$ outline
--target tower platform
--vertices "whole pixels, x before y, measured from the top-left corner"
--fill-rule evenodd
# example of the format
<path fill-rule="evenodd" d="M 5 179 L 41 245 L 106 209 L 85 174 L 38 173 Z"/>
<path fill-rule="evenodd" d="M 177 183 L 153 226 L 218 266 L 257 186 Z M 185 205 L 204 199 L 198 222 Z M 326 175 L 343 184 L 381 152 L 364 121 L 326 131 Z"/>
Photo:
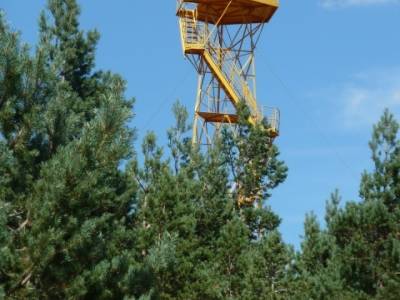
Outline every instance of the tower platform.
<path fill-rule="evenodd" d="M 229 6 L 230 0 L 183 0 L 183 2 L 190 3 L 197 3 L 197 20 L 212 24 L 219 22 L 220 25 L 246 24 L 255 23 L 267 23 L 272 17 L 279 6 L 279 0 L 232 0 L 232 2 Z"/>

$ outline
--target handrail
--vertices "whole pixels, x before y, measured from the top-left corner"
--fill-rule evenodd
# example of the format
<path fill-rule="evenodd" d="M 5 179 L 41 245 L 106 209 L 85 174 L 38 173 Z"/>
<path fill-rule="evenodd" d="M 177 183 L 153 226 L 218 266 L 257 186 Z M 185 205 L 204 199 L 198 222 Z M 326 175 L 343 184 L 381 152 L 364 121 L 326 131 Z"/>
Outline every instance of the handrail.
<path fill-rule="evenodd" d="M 204 26 L 200 26 L 201 22 L 199 24 L 195 18 L 194 13 L 196 12 L 189 10 L 184 11 L 189 14 L 188 15 L 181 16 L 180 18 L 182 35 L 184 44 L 200 44 L 204 45 L 206 44 L 204 35 L 205 31 Z M 194 15 L 191 17 L 189 15 L 190 13 Z M 192 30 L 189 35 L 189 30 Z M 189 25 L 189 24 L 193 24 L 194 25 Z"/>
<path fill-rule="evenodd" d="M 262 113 L 264 117 L 268 124 L 268 128 L 269 126 L 274 132 L 274 133 L 278 135 L 280 130 L 280 112 L 278 108 L 263 106 L 262 109 Z"/>

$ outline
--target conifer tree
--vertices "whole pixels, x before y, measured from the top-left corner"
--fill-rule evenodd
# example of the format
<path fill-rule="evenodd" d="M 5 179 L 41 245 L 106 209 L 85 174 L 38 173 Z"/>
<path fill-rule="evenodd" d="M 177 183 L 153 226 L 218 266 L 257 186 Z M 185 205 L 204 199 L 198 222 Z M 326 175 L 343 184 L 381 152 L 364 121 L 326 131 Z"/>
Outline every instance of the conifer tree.
<path fill-rule="evenodd" d="M 351 299 L 344 290 L 340 273 L 339 264 L 335 257 L 336 246 L 334 242 L 334 238 L 322 229 L 315 214 L 313 213 L 307 215 L 304 225 L 304 235 L 301 247 L 301 259 L 298 263 L 297 268 L 299 279 L 296 283 L 295 298 L 302 299 L 306 298 L 315 299 L 328 299 L 338 297 L 341 299 Z M 334 210 L 332 206 L 338 204 L 337 200 L 340 195 L 336 191 L 332 196 L 327 205 L 327 215 L 333 217 L 330 212 Z M 328 216 L 326 221 L 329 223 Z"/>
<path fill-rule="evenodd" d="M 316 226 L 315 218 L 307 219 L 305 224 L 306 232 L 301 257 L 303 277 L 306 281 L 309 287 L 304 295 L 311 294 L 313 298 L 338 297 L 349 299 L 398 299 L 400 295 L 400 254 L 399 240 L 400 228 L 399 183 L 400 151 L 400 143 L 398 137 L 399 125 L 392 114 L 386 110 L 378 123 L 374 128 L 370 145 L 374 167 L 371 173 L 365 172 L 362 177 L 360 189 L 361 202 L 348 202 L 343 209 L 339 207 L 339 197 L 336 192 L 327 206 L 326 218 L 327 228 L 323 231 Z"/>
<path fill-rule="evenodd" d="M 126 126 L 131 117 L 132 101 L 124 98 L 125 84 L 119 76 L 108 73 L 94 71 L 94 55 L 98 34 L 94 31 L 85 35 L 79 28 L 79 8 L 74 0 L 48 0 L 48 13 L 43 13 L 40 20 L 40 40 L 34 56 L 30 57 L 28 48 L 20 43 L 17 35 L 8 28 L 2 16 L 0 22 L 0 104 L 0 167 L 1 243 L 0 271 L 2 293 L 13 298 L 63 299 L 67 298 L 98 299 L 122 298 L 126 296 L 140 296 L 149 290 L 138 278 L 146 278 L 146 271 L 135 261 L 134 238 L 129 215 L 136 191 L 136 185 L 131 178 L 131 171 L 123 171 L 121 163 L 132 158 L 132 140 L 135 132 Z"/>
<path fill-rule="evenodd" d="M 211 167 L 206 161 L 203 155 L 191 147 L 190 141 L 187 137 L 187 111 L 177 103 L 173 108 L 177 124 L 168 131 L 171 159 L 163 160 L 163 150 L 157 146 L 154 134 L 149 134 L 145 140 L 143 146 L 144 162 L 143 169 L 137 171 L 137 179 L 141 188 L 138 198 L 138 205 L 135 216 L 139 251 L 146 261 L 153 247 L 158 247 L 166 238 L 170 240 L 169 245 L 175 254 L 173 260 L 168 251 L 164 252 L 166 262 L 174 263 L 171 265 L 166 264 L 162 270 L 156 265 L 150 266 L 155 275 L 157 293 L 161 299 L 196 299 L 207 291 L 202 285 L 193 287 L 197 282 L 210 279 L 204 276 L 204 272 L 210 272 L 206 260 L 212 255 L 210 245 L 221 225 L 226 201 L 226 189 L 223 184 L 223 176 L 216 178 L 220 165 L 213 161 L 216 157 L 210 159 Z M 208 180 L 214 180 L 214 185 L 209 185 Z M 217 209 L 219 204 L 222 208 Z M 162 257 L 158 258 L 163 261 Z"/>
<path fill-rule="evenodd" d="M 352 289 L 361 291 L 371 296 L 378 297 L 388 296 L 393 300 L 400 296 L 399 290 L 400 254 L 399 242 L 400 226 L 399 178 L 400 162 L 400 143 L 398 137 L 399 125 L 392 114 L 387 109 L 378 123 L 374 128 L 370 144 L 374 169 L 372 173 L 364 173 L 362 178 L 360 192 L 362 203 L 351 203 L 331 221 L 330 229 L 336 240 L 340 250 L 339 254 L 342 261 L 342 273 L 346 284 Z"/>
<path fill-rule="evenodd" d="M 0 284 L 6 293 L 19 285 L 23 271 L 23 261 L 20 253 L 25 247 L 23 240 L 24 232 L 28 224 L 27 199 L 38 171 L 37 162 L 40 158 L 40 137 L 34 132 L 39 120 L 38 111 L 40 111 L 40 105 L 37 101 L 40 93 L 38 86 L 44 76 L 40 54 L 33 58 L 29 57 L 29 48 L 20 42 L 19 35 L 11 30 L 5 20 L 4 15 L 0 13 L 0 186 L 1 236 L 2 244 L 0 252 Z"/>
<path fill-rule="evenodd" d="M 249 123 L 250 111 L 243 101 L 238 108 L 239 120 L 237 132 L 227 131 L 223 131 L 224 138 L 224 142 L 222 150 L 225 157 L 231 179 L 235 184 L 235 195 L 240 203 L 244 206 L 250 206 L 255 202 L 259 202 L 260 207 L 269 198 L 271 190 L 275 188 L 285 180 L 287 175 L 287 168 L 283 162 L 278 159 L 279 153 L 277 147 L 272 144 L 273 140 L 266 129 L 269 125 L 265 120 L 260 124 L 253 125 Z"/>
<path fill-rule="evenodd" d="M 273 294 L 272 290 L 259 288 L 254 293 L 254 277 L 258 276 L 258 285 L 265 285 L 264 278 L 269 278 L 269 286 L 282 284 L 287 273 L 286 268 L 292 257 L 289 249 L 278 236 L 276 230 L 280 220 L 269 208 L 247 206 L 243 209 L 237 206 L 237 195 L 233 193 L 229 175 L 230 165 L 224 152 L 234 141 L 216 140 L 214 146 L 205 151 L 192 146 L 188 137 L 187 112 L 181 105 L 177 104 L 173 108 L 176 119 L 176 125 L 168 131 L 170 159 L 164 159 L 165 154 L 162 148 L 157 146 L 154 134 L 149 134 L 143 143 L 144 163 L 143 167 L 137 167 L 137 179 L 141 188 L 138 197 L 138 206 L 134 215 L 138 239 L 137 252 L 141 253 L 143 261 L 148 261 L 153 249 L 163 246 L 164 251 L 159 251 L 161 264 L 148 264 L 154 275 L 155 293 L 162 299 L 254 299 L 263 294 L 266 299 Z M 269 256 L 278 248 L 280 253 L 275 260 Z M 249 141 L 254 148 L 254 143 L 265 143 L 256 139 Z M 258 165 L 259 169 L 269 167 Z M 271 174 L 263 169 L 264 174 Z M 279 291 L 284 299 L 284 292 Z M 265 151 L 265 147 L 258 151 Z"/>
<path fill-rule="evenodd" d="M 294 252 L 292 248 L 285 244 L 277 230 L 271 232 L 264 237 L 257 243 L 252 243 L 250 250 L 246 252 L 244 262 L 247 269 L 246 273 L 243 279 L 244 283 L 244 288 L 242 293 L 240 299 L 292 299 L 295 292 L 296 274 L 293 263 L 294 257 Z"/>

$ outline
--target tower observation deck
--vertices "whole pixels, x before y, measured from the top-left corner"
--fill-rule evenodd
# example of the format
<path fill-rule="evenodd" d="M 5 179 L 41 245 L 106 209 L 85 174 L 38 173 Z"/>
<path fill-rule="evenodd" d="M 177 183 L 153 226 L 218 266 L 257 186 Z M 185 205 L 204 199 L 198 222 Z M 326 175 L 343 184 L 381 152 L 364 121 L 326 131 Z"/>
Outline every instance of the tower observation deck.
<path fill-rule="evenodd" d="M 263 27 L 272 17 L 278 8 L 279 0 L 178 0 L 177 7 L 183 52 L 195 68 L 198 74 L 198 87 L 195 108 L 195 118 L 193 128 L 193 142 L 202 145 L 211 145 L 214 137 L 218 135 L 223 125 L 228 126 L 235 130 L 238 121 L 237 108 L 240 102 L 244 102 L 249 109 L 251 115 L 249 120 L 252 124 L 263 123 L 272 140 L 279 135 L 279 109 L 258 106 L 256 98 L 256 75 L 254 51 Z"/>

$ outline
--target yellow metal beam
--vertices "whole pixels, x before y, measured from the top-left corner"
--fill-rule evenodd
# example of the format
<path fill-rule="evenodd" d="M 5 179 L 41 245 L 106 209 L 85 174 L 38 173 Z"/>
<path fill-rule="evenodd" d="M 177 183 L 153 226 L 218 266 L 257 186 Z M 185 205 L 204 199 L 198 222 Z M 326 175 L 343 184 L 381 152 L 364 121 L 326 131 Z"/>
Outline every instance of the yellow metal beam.
<path fill-rule="evenodd" d="M 240 102 L 241 99 L 239 97 L 228 80 L 226 78 L 219 67 L 214 61 L 212 57 L 209 52 L 210 51 L 203 51 L 203 56 L 205 60 L 211 71 L 218 80 L 222 87 L 229 97 L 234 105 L 237 106 Z"/>

